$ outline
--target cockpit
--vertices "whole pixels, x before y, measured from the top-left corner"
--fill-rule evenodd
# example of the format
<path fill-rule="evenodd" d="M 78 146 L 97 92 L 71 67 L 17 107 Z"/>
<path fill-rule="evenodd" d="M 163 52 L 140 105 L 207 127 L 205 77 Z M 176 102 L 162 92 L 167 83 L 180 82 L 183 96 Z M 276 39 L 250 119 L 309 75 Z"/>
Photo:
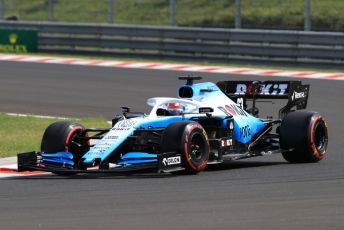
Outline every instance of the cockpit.
<path fill-rule="evenodd" d="M 148 99 L 147 104 L 154 107 L 153 108 L 149 116 L 179 116 L 186 113 L 197 113 L 200 106 L 200 102 L 185 99 L 171 98 L 163 98 L 159 97 L 161 98 L 152 98 Z"/>

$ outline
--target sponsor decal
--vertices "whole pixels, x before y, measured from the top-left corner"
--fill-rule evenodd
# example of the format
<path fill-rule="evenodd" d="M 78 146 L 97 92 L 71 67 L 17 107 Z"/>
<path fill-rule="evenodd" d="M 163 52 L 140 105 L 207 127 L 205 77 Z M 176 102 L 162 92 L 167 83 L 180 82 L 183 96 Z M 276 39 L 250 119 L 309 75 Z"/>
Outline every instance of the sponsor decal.
<path fill-rule="evenodd" d="M 226 109 L 220 106 L 217 108 L 220 110 L 228 116 L 231 116 L 231 114 L 226 111 Z"/>
<path fill-rule="evenodd" d="M 136 122 L 136 121 L 128 119 L 124 119 L 126 120 L 121 121 L 116 124 L 116 127 L 122 128 L 126 128 L 134 126 L 134 125 Z"/>
<path fill-rule="evenodd" d="M 0 52 L 15 53 L 26 53 L 37 50 L 37 31 L 30 30 L 12 29 L 0 29 Z"/>
<path fill-rule="evenodd" d="M 241 138 L 245 138 L 251 135 L 251 131 L 249 126 L 247 125 L 243 127 L 240 127 L 240 136 Z"/>
<path fill-rule="evenodd" d="M 102 141 L 102 142 L 96 145 L 95 147 L 96 149 L 99 148 L 107 148 L 113 144 L 111 143 Z"/>
<path fill-rule="evenodd" d="M 281 95 L 285 94 L 286 89 L 288 88 L 288 84 L 265 84 L 267 85 L 263 85 L 261 89 L 261 94 L 266 95 Z"/>
<path fill-rule="evenodd" d="M 232 105 L 225 105 L 225 108 L 228 114 L 234 116 L 244 116 L 248 117 L 247 116 L 246 112 L 242 108 L 235 104 L 230 104 Z"/>
<path fill-rule="evenodd" d="M 116 140 L 119 139 L 119 136 L 113 136 L 109 135 L 110 136 L 106 136 L 104 139 L 112 140 Z"/>
<path fill-rule="evenodd" d="M 292 101 L 296 100 L 297 99 L 301 99 L 306 97 L 306 96 L 305 92 L 298 92 L 294 91 L 291 97 Z"/>
<path fill-rule="evenodd" d="M 113 128 L 113 130 L 122 131 L 126 131 L 131 129 L 129 128 L 132 128 L 137 122 L 138 121 L 127 119 L 120 121 L 117 123 L 116 124 Z"/>
<path fill-rule="evenodd" d="M 225 109 L 228 114 L 234 116 L 235 116 L 238 114 L 234 111 L 236 110 L 231 109 L 233 108 L 227 105 L 225 105 Z"/>
<path fill-rule="evenodd" d="M 225 140 L 221 140 L 221 146 L 223 147 L 232 146 L 232 139 L 229 139 Z"/>
<path fill-rule="evenodd" d="M 122 131 L 126 131 L 130 129 L 131 128 L 121 128 L 115 127 L 117 128 L 113 128 L 113 130 Z"/>
<path fill-rule="evenodd" d="M 16 53 L 20 52 L 23 53 L 27 53 L 27 47 L 28 46 L 24 45 L 17 44 L 18 36 L 17 34 L 11 33 L 8 37 L 8 44 L 2 45 L 0 45 L 0 51 L 3 52 L 9 52 Z"/>
<path fill-rule="evenodd" d="M 181 158 L 180 156 L 176 156 L 176 157 L 163 158 L 162 162 L 164 166 L 175 165 L 180 164 L 181 162 Z"/>
<path fill-rule="evenodd" d="M 244 99 L 242 97 L 238 97 L 240 98 L 237 98 L 237 104 L 242 110 L 244 107 Z"/>
<path fill-rule="evenodd" d="M 263 95 L 284 95 L 286 91 L 288 88 L 288 84 L 280 84 L 276 83 L 278 84 L 264 84 L 260 85 L 260 94 Z M 247 85 L 245 84 L 237 84 L 235 95 L 244 95 L 248 92 L 251 93 L 252 91 L 251 86 L 247 87 Z"/>
<path fill-rule="evenodd" d="M 97 156 L 101 154 L 107 150 L 109 148 L 99 147 L 95 147 L 91 153 L 92 156 Z"/>
<path fill-rule="evenodd" d="M 253 94 L 255 91 L 254 87 L 252 84 L 248 86 L 246 92 L 246 93 L 251 94 Z"/>

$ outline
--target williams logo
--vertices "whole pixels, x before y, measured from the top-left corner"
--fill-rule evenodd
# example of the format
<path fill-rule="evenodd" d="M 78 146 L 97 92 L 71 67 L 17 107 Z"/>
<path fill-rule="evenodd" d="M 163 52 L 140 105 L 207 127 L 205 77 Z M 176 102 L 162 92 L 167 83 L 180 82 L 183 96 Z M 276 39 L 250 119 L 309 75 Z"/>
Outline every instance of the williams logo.
<path fill-rule="evenodd" d="M 14 33 L 11 34 L 8 36 L 10 44 L 12 44 L 13 45 L 17 43 L 18 35 L 16 34 L 12 34 Z"/>
<path fill-rule="evenodd" d="M 294 91 L 291 97 L 292 101 L 296 100 L 297 99 L 301 99 L 306 97 L 306 94 L 303 92 L 298 92 Z"/>

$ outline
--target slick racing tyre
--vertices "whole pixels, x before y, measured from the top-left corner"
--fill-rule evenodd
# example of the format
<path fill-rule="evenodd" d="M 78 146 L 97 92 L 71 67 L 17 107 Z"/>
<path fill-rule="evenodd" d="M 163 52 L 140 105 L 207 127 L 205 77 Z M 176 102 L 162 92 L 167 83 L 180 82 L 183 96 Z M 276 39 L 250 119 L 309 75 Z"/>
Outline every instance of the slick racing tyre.
<path fill-rule="evenodd" d="M 206 132 L 200 124 L 196 122 L 184 121 L 180 121 L 171 124 L 166 128 L 163 134 L 161 149 L 161 152 L 176 152 L 181 154 L 182 167 L 185 168 L 185 174 L 196 174 L 204 170 L 207 164 L 209 156 L 209 144 Z"/>
<path fill-rule="evenodd" d="M 320 114 L 313 112 L 293 112 L 287 115 L 282 121 L 280 129 L 280 146 L 282 150 L 282 154 L 285 159 L 289 162 L 294 163 L 306 163 L 317 162 L 323 159 L 327 148 L 328 142 L 328 132 L 326 122 L 324 118 Z"/>
<path fill-rule="evenodd" d="M 81 124 L 71 122 L 67 121 L 58 121 L 48 126 L 44 133 L 41 144 L 41 151 L 46 153 L 69 152 L 73 154 L 73 161 L 77 166 L 81 158 L 89 149 L 89 143 L 86 139 L 84 140 L 80 139 L 76 140 L 76 136 L 80 137 L 85 129 Z"/>

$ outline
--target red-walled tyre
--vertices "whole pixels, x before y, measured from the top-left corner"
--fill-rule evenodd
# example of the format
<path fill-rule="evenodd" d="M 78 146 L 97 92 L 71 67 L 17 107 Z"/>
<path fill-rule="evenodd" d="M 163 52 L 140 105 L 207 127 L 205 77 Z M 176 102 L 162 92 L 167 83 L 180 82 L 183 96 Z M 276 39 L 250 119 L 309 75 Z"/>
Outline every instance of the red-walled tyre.
<path fill-rule="evenodd" d="M 196 122 L 185 121 L 181 121 L 170 124 L 165 130 L 163 134 L 161 149 L 162 152 L 169 152 L 176 151 L 181 154 L 182 160 L 182 165 L 185 169 L 185 173 L 190 174 L 196 174 L 204 170 L 207 164 L 209 156 L 209 144 L 206 132 L 200 124 Z"/>
<path fill-rule="evenodd" d="M 326 122 L 324 118 L 320 114 L 313 112 L 301 112 L 293 112 L 287 115 L 282 121 L 280 129 L 280 145 L 282 150 L 282 154 L 285 159 L 289 162 L 294 163 L 306 163 L 317 162 L 323 159 L 325 155 L 327 149 L 328 141 L 328 132 Z"/>
<path fill-rule="evenodd" d="M 73 160 L 76 166 L 77 166 L 81 158 L 89 149 L 89 144 L 87 140 L 82 140 L 79 138 L 76 144 L 76 137 L 80 137 L 80 135 L 86 135 L 82 134 L 86 128 L 80 124 L 67 121 L 59 121 L 54 123 L 53 123 L 47 127 L 44 133 L 41 144 L 41 151 L 46 153 L 69 152 L 73 154 Z"/>

